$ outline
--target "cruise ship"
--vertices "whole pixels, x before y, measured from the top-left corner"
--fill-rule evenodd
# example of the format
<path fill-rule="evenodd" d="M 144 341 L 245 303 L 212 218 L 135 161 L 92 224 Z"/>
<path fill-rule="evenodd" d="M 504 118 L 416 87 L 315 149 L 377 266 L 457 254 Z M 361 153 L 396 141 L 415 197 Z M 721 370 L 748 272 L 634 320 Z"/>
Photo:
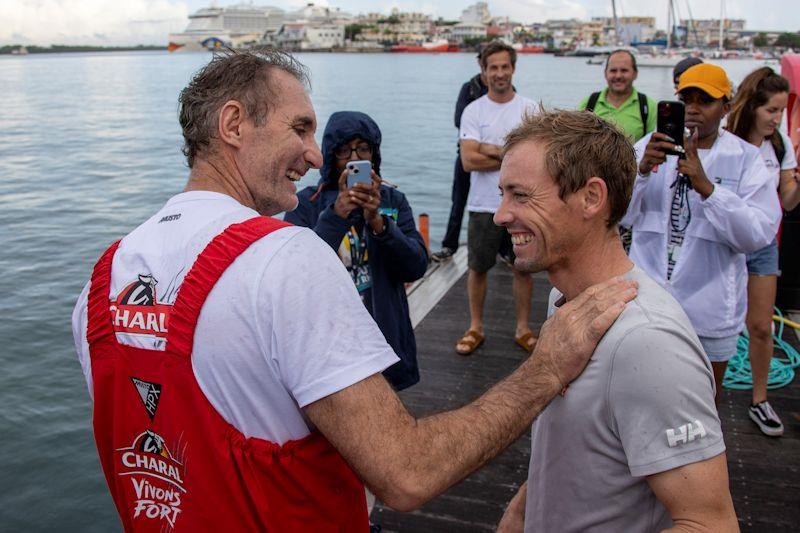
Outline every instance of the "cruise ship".
<path fill-rule="evenodd" d="M 189 16 L 189 25 L 182 33 L 170 34 L 168 47 L 169 51 L 210 49 L 226 46 L 237 47 L 261 41 L 266 33 L 277 32 L 284 23 L 285 14 L 282 9 L 270 6 L 257 6 L 250 4 L 240 4 L 224 7 L 213 6 L 201 9 Z"/>

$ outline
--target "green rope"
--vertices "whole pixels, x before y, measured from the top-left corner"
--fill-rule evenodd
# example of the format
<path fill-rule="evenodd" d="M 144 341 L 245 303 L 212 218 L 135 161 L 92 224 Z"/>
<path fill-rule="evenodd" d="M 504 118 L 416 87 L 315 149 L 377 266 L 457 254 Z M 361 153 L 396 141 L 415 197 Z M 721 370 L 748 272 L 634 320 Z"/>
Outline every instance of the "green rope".
<path fill-rule="evenodd" d="M 778 330 L 773 335 L 775 349 L 783 352 L 784 357 L 779 357 L 777 353 L 771 359 L 767 388 L 774 389 L 786 386 L 794 379 L 795 373 L 794 369 L 800 366 L 800 355 L 796 349 L 783 339 L 784 323 L 778 320 Z M 744 390 L 752 389 L 752 377 L 749 356 L 749 337 L 743 333 L 738 337 L 737 352 L 729 362 L 723 381 L 723 386 L 730 389 Z M 775 313 L 778 317 L 783 318 L 782 313 L 775 307 Z"/>

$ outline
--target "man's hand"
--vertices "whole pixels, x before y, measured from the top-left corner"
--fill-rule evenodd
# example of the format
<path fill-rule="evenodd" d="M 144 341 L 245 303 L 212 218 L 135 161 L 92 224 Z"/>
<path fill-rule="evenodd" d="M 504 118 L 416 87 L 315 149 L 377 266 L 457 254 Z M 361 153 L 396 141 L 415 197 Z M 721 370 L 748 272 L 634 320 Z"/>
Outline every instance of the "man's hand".
<path fill-rule="evenodd" d="M 617 277 L 586 289 L 576 297 L 563 305 L 543 324 L 536 347 L 533 353 L 558 380 L 563 388 L 580 374 L 591 356 L 598 342 L 622 312 L 626 303 L 636 298 L 638 283 Z"/>
<path fill-rule="evenodd" d="M 673 139 L 663 133 L 658 132 L 654 132 L 646 146 L 644 154 L 639 164 L 639 173 L 642 175 L 647 175 L 656 167 L 666 161 L 667 152 L 675 150 L 676 145 Z"/>
<path fill-rule="evenodd" d="M 525 482 L 520 488 L 516 495 L 512 499 L 507 508 L 497 528 L 497 533 L 522 533 L 524 530 L 525 508 L 526 504 L 527 482 Z"/>
<path fill-rule="evenodd" d="M 707 177 L 699 157 L 697 149 L 698 139 L 698 133 L 696 128 L 692 135 L 684 138 L 684 144 L 687 158 L 678 160 L 678 171 L 689 178 L 693 189 L 705 199 L 709 197 L 713 192 L 714 186 Z"/>

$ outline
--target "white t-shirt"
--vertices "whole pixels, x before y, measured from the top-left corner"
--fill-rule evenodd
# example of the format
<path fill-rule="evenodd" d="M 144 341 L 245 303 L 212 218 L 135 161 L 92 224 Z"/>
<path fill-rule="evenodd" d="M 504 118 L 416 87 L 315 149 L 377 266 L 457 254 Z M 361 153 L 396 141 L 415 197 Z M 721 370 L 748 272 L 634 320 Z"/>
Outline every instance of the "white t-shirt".
<path fill-rule="evenodd" d="M 784 170 L 794 170 L 797 166 L 797 161 L 794 153 L 792 141 L 783 131 L 779 131 L 784 143 L 785 151 L 783 161 L 779 163 L 777 159 L 777 155 L 771 142 L 767 138 L 762 142 L 759 148 L 760 154 L 771 176 L 774 176 L 775 184 L 775 188 L 778 188 L 780 183 L 780 172 Z"/>
<path fill-rule="evenodd" d="M 300 408 L 380 372 L 399 360 L 360 300 L 352 281 L 332 249 L 307 228 L 291 227 L 280 229 L 254 243 L 229 266 L 211 291 L 199 315 L 191 363 L 200 388 L 220 414 L 247 437 L 259 437 L 279 444 L 308 435 L 311 427 Z M 253 218 L 258 214 L 224 194 L 195 190 L 173 196 L 161 210 L 123 239 L 112 263 L 111 299 L 138 305 L 156 305 L 149 310 L 166 310 L 173 304 L 184 277 L 208 242 L 231 224 Z M 116 313 L 115 325 L 118 342 L 149 349 L 163 350 L 165 342 L 160 320 L 134 322 L 134 313 Z M 75 306 L 72 323 L 77 352 L 91 393 L 93 389 L 88 344 L 86 340 L 88 283 Z"/>
<path fill-rule="evenodd" d="M 508 133 L 521 122 L 525 114 L 538 112 L 538 106 L 530 99 L 517 95 L 508 103 L 498 103 L 491 100 L 487 94 L 470 103 L 464 110 L 461 119 L 460 140 L 470 140 L 502 146 Z M 487 172 L 477 171 L 470 172 L 471 180 L 467 204 L 467 211 L 494 213 L 499 207 L 501 200 L 498 187 L 500 171 L 496 170 Z"/>

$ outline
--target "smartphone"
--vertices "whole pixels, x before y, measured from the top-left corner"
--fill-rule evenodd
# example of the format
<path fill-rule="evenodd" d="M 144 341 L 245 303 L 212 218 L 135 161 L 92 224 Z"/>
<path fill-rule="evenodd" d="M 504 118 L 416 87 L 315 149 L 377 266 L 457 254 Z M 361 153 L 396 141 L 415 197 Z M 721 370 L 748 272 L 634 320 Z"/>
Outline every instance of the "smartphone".
<path fill-rule="evenodd" d="M 352 188 L 357 183 L 363 183 L 369 186 L 371 186 L 373 182 L 371 176 L 371 162 L 366 160 L 361 160 L 357 161 L 351 161 L 346 164 L 346 169 L 348 170 L 347 183 L 347 188 Z"/>
<path fill-rule="evenodd" d="M 659 101 L 657 107 L 657 126 L 656 131 L 667 135 L 673 139 L 676 145 L 683 147 L 684 133 L 685 105 L 679 101 Z M 668 151 L 667 155 L 683 155 L 683 153 L 678 151 Z"/>

